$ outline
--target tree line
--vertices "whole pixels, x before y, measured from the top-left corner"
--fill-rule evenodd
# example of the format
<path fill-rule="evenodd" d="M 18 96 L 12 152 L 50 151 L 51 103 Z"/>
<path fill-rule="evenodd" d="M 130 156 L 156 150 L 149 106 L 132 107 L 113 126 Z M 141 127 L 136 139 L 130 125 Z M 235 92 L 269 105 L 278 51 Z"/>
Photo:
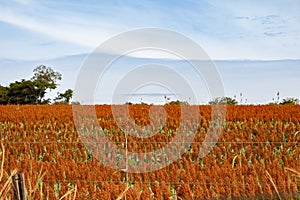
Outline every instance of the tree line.
<path fill-rule="evenodd" d="M 210 105 L 238 105 L 238 101 L 234 98 L 228 97 L 218 97 L 216 98 L 215 98 L 210 101 L 209 102 Z M 292 97 L 287 97 L 289 98 L 286 98 L 281 101 L 280 102 L 278 97 L 278 101 L 275 101 L 268 104 L 271 104 L 288 105 L 295 105 L 300 103 L 300 100 L 296 98 Z"/>
<path fill-rule="evenodd" d="M 33 71 L 33 76 L 29 80 L 23 79 L 9 84 L 9 86 L 0 86 L 0 104 L 4 105 L 13 104 L 50 104 L 53 101 L 50 98 L 45 98 L 47 92 L 56 89 L 58 85 L 58 81 L 62 80 L 62 74 L 53 70 L 52 68 L 44 65 L 38 65 Z M 57 96 L 53 100 L 54 104 L 69 104 L 72 98 L 73 94 L 73 90 L 69 89 L 62 93 L 58 93 Z"/>
<path fill-rule="evenodd" d="M 53 102 L 55 104 L 69 104 L 73 96 L 73 90 L 69 89 L 62 93 L 57 93 L 57 96 L 52 100 L 49 98 L 45 98 L 47 92 L 56 89 L 58 85 L 58 81 L 62 80 L 62 74 L 53 70 L 52 68 L 44 65 L 38 65 L 33 71 L 33 76 L 28 80 L 23 79 L 9 84 L 9 86 L 0 86 L 0 105 L 17 104 L 49 104 Z M 213 99 L 208 103 L 211 105 L 224 104 L 233 105 L 237 105 L 236 95 L 235 98 L 227 97 L 218 97 Z M 300 100 L 296 98 L 287 98 L 282 100 L 281 102 L 279 101 L 280 97 L 278 91 L 277 96 L 277 102 L 274 97 L 273 100 L 270 104 L 279 104 L 283 105 L 288 104 L 299 104 Z M 168 104 L 189 104 L 186 102 L 182 102 L 178 100 L 176 101 L 168 102 Z M 126 104 L 131 104 L 130 102 Z M 241 95 L 242 98 L 242 92 Z"/>

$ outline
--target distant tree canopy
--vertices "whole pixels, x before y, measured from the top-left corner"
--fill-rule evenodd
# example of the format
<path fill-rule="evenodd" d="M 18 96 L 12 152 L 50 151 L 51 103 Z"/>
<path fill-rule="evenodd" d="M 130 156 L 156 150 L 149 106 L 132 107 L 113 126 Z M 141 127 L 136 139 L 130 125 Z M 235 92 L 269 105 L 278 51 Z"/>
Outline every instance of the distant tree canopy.
<path fill-rule="evenodd" d="M 211 105 L 227 105 L 225 104 L 230 105 L 236 105 L 239 103 L 236 100 L 230 97 L 218 97 L 216 98 L 215 98 L 208 103 Z"/>
<path fill-rule="evenodd" d="M 190 104 L 186 101 L 182 101 L 176 100 L 177 101 L 172 101 L 165 104 L 172 105 L 188 105 Z"/>
<path fill-rule="evenodd" d="M 56 104 L 69 104 L 71 99 L 72 99 L 73 94 L 73 90 L 69 89 L 67 90 L 63 93 L 58 93 L 58 95 L 54 100 Z"/>
<path fill-rule="evenodd" d="M 48 104 L 52 101 L 49 99 L 45 99 L 45 96 L 48 90 L 56 89 L 58 85 L 57 82 L 62 79 L 62 75 L 58 72 L 56 72 L 51 68 L 44 65 L 39 65 L 33 70 L 34 74 L 32 78 L 29 80 L 22 79 L 21 81 L 15 81 L 14 83 L 10 83 L 9 87 L 0 86 L 0 104 Z M 72 90 L 68 90 L 64 93 L 59 95 L 54 99 L 59 99 L 65 102 L 65 103 L 69 103 L 71 98 L 72 98 L 73 92 Z"/>
<path fill-rule="evenodd" d="M 6 87 L 0 85 L 0 104 L 8 104 L 8 93 L 9 89 Z"/>
<path fill-rule="evenodd" d="M 296 98 L 294 98 L 288 97 L 290 98 L 286 98 L 282 100 L 280 104 L 283 105 L 289 105 L 287 104 L 291 105 L 294 105 L 299 104 L 300 100 Z"/>
<path fill-rule="evenodd" d="M 8 103 L 11 104 L 39 104 L 43 102 L 42 98 L 46 93 L 46 91 L 40 89 L 38 83 L 34 81 L 21 79 L 21 81 L 17 81 L 13 83 L 10 84 L 8 90 Z"/>

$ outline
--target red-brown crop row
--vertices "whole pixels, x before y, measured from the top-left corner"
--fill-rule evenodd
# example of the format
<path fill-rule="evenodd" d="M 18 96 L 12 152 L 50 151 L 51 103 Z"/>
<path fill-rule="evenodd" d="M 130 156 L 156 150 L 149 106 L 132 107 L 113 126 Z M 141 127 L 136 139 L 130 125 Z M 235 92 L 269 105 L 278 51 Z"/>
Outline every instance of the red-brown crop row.
<path fill-rule="evenodd" d="M 0 150 L 0 160 L 4 152 L 3 176 L 0 185 L 0 191 L 14 168 L 25 173 L 27 193 L 32 199 L 59 199 L 69 191 L 73 191 L 70 196 L 74 195 L 76 186 L 76 199 L 115 199 L 119 197 L 130 199 L 160 199 L 179 198 L 188 199 L 233 198 L 277 199 L 300 198 L 300 150 L 299 146 L 300 138 L 300 106 L 281 106 L 277 105 L 261 106 L 227 106 L 227 115 L 222 125 L 223 129 L 216 145 L 210 153 L 202 159 L 198 159 L 199 150 L 209 128 L 211 117 L 211 106 L 199 106 L 200 116 L 196 136 L 188 149 L 179 160 L 160 170 L 148 173 L 137 173 L 127 174 L 104 165 L 96 159 L 82 143 L 74 125 L 72 109 L 71 105 L 57 105 L 53 106 L 45 105 L 27 106 L 0 106 L 0 138 L 5 150 Z M 169 143 L 175 135 L 180 121 L 181 114 L 180 105 L 164 105 L 167 120 L 156 135 L 144 139 L 127 136 L 117 125 L 113 117 L 111 106 L 107 105 L 95 106 L 98 121 L 106 137 L 120 148 L 124 149 L 127 141 L 128 152 L 149 152 L 160 149 Z M 149 112 L 151 105 L 129 105 L 130 115 L 136 124 L 142 127 L 150 123 Z M 103 148 L 110 148 L 109 144 L 99 144 L 101 149 L 99 153 L 108 160 L 117 155 L 105 155 Z"/>

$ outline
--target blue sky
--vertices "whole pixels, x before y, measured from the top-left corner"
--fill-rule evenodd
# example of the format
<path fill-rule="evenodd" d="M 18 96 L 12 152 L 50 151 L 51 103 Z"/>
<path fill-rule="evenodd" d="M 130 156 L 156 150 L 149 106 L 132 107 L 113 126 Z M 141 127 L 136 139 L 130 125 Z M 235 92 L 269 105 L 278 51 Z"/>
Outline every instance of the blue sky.
<path fill-rule="evenodd" d="M 80 66 L 88 54 L 104 41 L 122 32 L 145 27 L 153 27 L 167 29 L 181 33 L 198 43 L 207 53 L 212 60 L 226 60 L 226 62 L 215 62 L 218 69 L 224 81 L 226 95 L 230 96 L 237 95 L 242 91 L 248 97 L 249 103 L 269 103 L 279 90 L 283 97 L 293 96 L 300 98 L 300 68 L 299 64 L 300 54 L 300 0 L 254 0 L 250 1 L 238 0 L 223 1 L 219 0 L 153 1 L 114 1 L 80 0 L 76 1 L 58 0 L 0 0 L 0 41 L 1 45 L 0 56 L 0 85 L 7 85 L 11 82 L 23 78 L 30 78 L 33 68 L 40 64 L 47 64 L 63 73 L 64 77 L 60 85 L 60 90 L 73 88 Z M 166 54 L 149 52 L 145 51 L 134 55 L 140 58 L 156 58 L 163 59 Z M 147 88 L 138 92 L 145 94 L 146 99 L 147 93 L 160 94 L 161 90 Z M 199 103 L 207 102 L 209 97 L 200 99 Z M 140 98 L 136 93 L 133 97 Z M 141 41 L 145 38 L 135 38 Z M 251 62 L 253 60 L 260 62 Z M 111 83 L 111 87 L 115 84 Z"/>
<path fill-rule="evenodd" d="M 0 58 L 37 59 L 50 58 L 73 54 L 88 53 L 104 41 L 112 36 L 122 32 L 138 28 L 151 27 L 166 28 L 184 34 L 194 40 L 204 48 L 212 59 L 263 59 L 267 60 L 280 59 L 299 59 L 300 39 L 300 2 L 296 0 L 267 0 L 261 1 L 257 0 L 249 1 L 235 0 L 225 1 L 213 0 L 183 1 L 179 0 L 169 1 L 101 1 L 94 0 L 88 1 L 45 0 L 41 1 L 33 0 L 0 0 L 0 40 L 2 47 Z"/>

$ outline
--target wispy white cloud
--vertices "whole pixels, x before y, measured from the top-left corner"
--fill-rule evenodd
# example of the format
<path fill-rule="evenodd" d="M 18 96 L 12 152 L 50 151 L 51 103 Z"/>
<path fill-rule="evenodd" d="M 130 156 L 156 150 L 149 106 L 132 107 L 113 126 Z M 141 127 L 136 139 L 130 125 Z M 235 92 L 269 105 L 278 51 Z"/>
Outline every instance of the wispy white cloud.
<path fill-rule="evenodd" d="M 32 18 L 27 16 L 23 14 L 17 13 L 10 10 L 0 8 L 0 20 L 4 22 L 8 23 L 28 29 L 32 31 L 38 32 L 61 40 L 71 42 L 73 43 L 91 47 L 95 47 L 95 44 L 98 44 L 104 40 L 108 38 L 109 34 L 104 31 L 100 32 L 96 29 L 91 27 L 86 27 L 86 29 L 83 29 L 78 26 L 70 24 L 64 23 L 59 23 L 59 21 L 50 21 Z"/>
<path fill-rule="evenodd" d="M 145 2 L 133 1 L 104 2 L 92 1 L 87 2 L 83 1 L 53 1 L 15 0 L 0 3 L 0 21 L 14 25 L 47 36 L 50 41 L 55 40 L 62 43 L 66 42 L 72 44 L 85 47 L 91 50 L 110 37 L 121 32 L 143 27 L 154 27 L 170 29 L 185 34 L 200 44 L 213 59 L 266 59 L 299 58 L 300 36 L 299 16 L 300 4 L 298 0 L 289 0 L 267 1 L 261 2 L 257 0 L 249 2 L 243 1 L 218 1 L 214 0 L 208 1 L 175 1 L 171 3 L 149 1 Z M 9 40 L 10 36 L 8 35 L 3 40 Z"/>

